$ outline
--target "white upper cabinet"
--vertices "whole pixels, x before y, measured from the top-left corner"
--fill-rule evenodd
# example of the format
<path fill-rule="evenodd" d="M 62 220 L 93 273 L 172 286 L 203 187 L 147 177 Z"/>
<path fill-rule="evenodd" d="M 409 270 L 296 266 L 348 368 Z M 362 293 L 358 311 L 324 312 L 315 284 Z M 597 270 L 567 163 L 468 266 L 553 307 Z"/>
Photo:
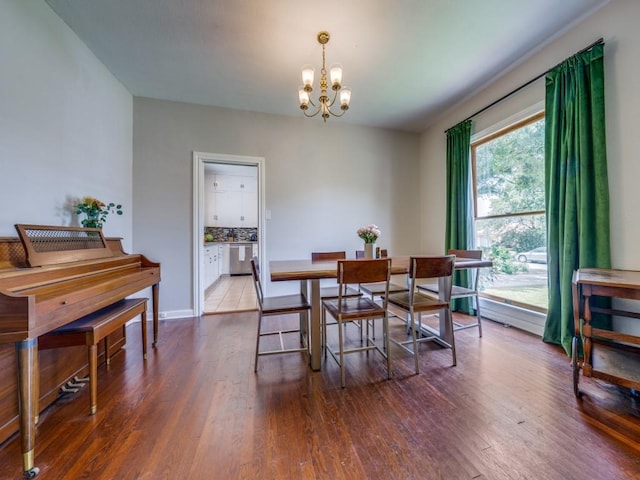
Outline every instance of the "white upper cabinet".
<path fill-rule="evenodd" d="M 257 177 L 246 177 L 242 176 L 241 179 L 240 187 L 243 192 L 256 193 L 257 193 Z"/>
<path fill-rule="evenodd" d="M 226 176 L 220 175 L 211 175 L 212 178 L 211 183 L 212 181 L 211 186 L 214 192 L 221 192 L 226 191 L 228 187 L 227 183 L 227 179 Z"/>
<path fill-rule="evenodd" d="M 242 217 L 241 219 L 243 227 L 252 228 L 257 228 L 258 224 L 258 201 L 257 192 L 253 191 L 242 192 L 241 198 L 242 202 Z"/>
<path fill-rule="evenodd" d="M 258 221 L 257 178 L 237 175 L 205 175 L 205 226 L 258 228 Z"/>

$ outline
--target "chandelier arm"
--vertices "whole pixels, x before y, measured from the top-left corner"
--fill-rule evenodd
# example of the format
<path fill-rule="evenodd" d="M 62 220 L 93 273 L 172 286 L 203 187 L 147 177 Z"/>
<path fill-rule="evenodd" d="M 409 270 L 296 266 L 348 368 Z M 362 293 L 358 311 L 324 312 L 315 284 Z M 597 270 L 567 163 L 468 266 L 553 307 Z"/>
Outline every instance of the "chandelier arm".
<path fill-rule="evenodd" d="M 338 114 L 333 112 L 330 110 L 328 110 L 331 115 L 335 117 L 341 117 L 345 114 L 347 110 L 342 110 L 341 113 Z"/>
<path fill-rule="evenodd" d="M 327 103 L 327 105 L 330 109 L 333 106 L 338 96 L 338 94 L 339 90 L 334 90 L 334 95 L 332 100 Z"/>
<path fill-rule="evenodd" d="M 308 115 L 307 110 L 303 110 L 304 115 L 309 118 L 315 117 L 315 116 L 319 114 L 321 110 L 320 108 L 316 108 L 315 112 L 313 114 L 309 114 Z"/>

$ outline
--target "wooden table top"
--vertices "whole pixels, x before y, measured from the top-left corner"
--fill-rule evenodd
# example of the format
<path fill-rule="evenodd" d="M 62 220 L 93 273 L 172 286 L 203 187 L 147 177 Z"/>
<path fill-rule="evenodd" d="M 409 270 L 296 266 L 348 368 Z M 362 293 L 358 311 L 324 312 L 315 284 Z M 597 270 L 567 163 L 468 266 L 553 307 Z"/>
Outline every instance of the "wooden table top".
<path fill-rule="evenodd" d="M 587 268 L 581 268 L 575 272 L 574 276 L 573 283 L 604 286 L 622 288 L 636 289 L 640 288 L 640 271 L 611 269 Z"/>
<path fill-rule="evenodd" d="M 300 260 L 274 260 L 269 263 L 271 281 L 307 280 L 329 278 L 337 278 L 337 261 L 322 261 L 314 262 L 310 259 L 302 259 Z M 455 268 L 459 269 L 466 268 L 476 268 L 491 267 L 493 263 L 489 260 L 481 260 L 458 257 L 456 259 Z M 390 258 L 392 262 L 391 271 L 391 275 L 408 273 L 409 267 L 410 256 L 399 256 Z"/>

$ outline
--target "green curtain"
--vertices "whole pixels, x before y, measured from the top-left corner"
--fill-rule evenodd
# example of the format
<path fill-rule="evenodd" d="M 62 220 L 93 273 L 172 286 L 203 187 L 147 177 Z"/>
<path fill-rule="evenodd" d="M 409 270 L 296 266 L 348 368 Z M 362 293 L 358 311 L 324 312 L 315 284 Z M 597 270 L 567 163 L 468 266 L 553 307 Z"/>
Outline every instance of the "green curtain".
<path fill-rule="evenodd" d="M 473 214 L 471 180 L 470 155 L 471 120 L 465 120 L 447 131 L 447 150 L 446 155 L 447 167 L 447 199 L 445 249 L 470 249 L 472 245 L 473 223 Z M 470 298 L 455 299 L 452 305 L 453 310 L 459 311 L 470 314 L 475 314 L 472 303 Z M 453 284 L 471 288 L 471 278 L 468 270 L 459 270 L 454 273 Z"/>
<path fill-rule="evenodd" d="M 549 306 L 543 338 L 545 342 L 560 344 L 569 355 L 573 333 L 572 274 L 575 269 L 585 267 L 610 268 L 609 198 L 606 156 L 603 59 L 604 45 L 600 44 L 567 60 L 546 75 L 545 159 L 546 203 L 548 246 Z M 602 328 L 611 328 L 609 319 L 594 317 L 594 322 Z"/>

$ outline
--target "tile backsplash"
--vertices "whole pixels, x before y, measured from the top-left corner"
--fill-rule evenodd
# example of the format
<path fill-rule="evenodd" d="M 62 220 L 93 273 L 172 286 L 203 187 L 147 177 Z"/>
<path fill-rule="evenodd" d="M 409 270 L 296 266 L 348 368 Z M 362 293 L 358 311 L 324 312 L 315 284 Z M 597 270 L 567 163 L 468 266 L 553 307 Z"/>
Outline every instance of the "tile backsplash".
<path fill-rule="evenodd" d="M 214 238 L 213 242 L 221 242 L 230 241 L 230 237 L 234 239 L 231 241 L 248 242 L 257 240 L 258 228 L 224 227 L 205 227 L 204 235 L 211 234 Z"/>

